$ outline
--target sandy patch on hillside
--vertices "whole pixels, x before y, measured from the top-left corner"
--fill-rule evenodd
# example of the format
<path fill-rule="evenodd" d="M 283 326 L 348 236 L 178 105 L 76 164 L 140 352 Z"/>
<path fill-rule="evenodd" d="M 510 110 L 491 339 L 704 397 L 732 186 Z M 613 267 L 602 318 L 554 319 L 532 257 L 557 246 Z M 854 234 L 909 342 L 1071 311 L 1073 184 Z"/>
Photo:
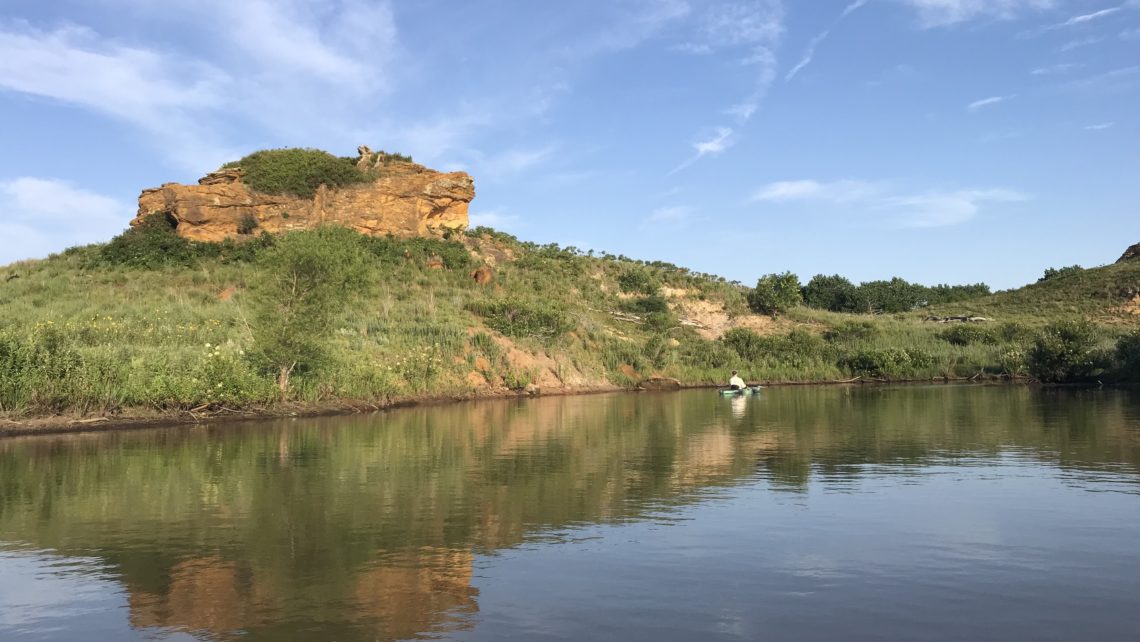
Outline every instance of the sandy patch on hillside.
<path fill-rule="evenodd" d="M 724 310 L 723 303 L 711 301 L 702 301 L 698 299 L 683 299 L 678 301 L 675 310 L 682 319 L 693 321 L 701 325 L 696 331 L 705 339 L 715 339 L 721 336 L 727 331 L 734 328 L 748 328 L 762 335 L 778 333 L 782 325 L 768 316 L 751 314 L 732 317 Z"/>

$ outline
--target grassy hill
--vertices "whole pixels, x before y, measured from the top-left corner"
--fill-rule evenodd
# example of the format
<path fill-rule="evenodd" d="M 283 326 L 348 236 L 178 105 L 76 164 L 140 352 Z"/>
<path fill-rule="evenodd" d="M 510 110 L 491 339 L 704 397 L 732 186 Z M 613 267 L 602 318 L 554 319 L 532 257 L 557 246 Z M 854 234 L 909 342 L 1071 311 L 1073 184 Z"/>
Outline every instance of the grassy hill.
<path fill-rule="evenodd" d="M 803 382 L 853 379 L 928 379 L 1023 375 L 1039 328 L 1057 320 L 1092 318 L 1092 342 L 1103 357 L 1140 319 L 1124 308 L 1140 284 L 1140 262 L 1109 266 L 978 299 L 894 315 L 840 314 L 798 307 L 774 318 L 749 312 L 746 287 L 672 265 L 531 244 L 482 227 L 447 240 L 370 238 L 343 230 L 329 247 L 350 248 L 362 258 L 359 290 L 327 307 L 328 319 L 307 338 L 320 350 L 300 358 L 284 393 L 267 358 L 261 325 L 275 320 L 265 315 L 265 286 L 280 276 L 282 246 L 315 232 L 213 245 L 187 242 L 160 224 L 132 230 L 108 243 L 72 249 L 49 258 L 0 267 L 0 413 L 9 420 L 61 413 L 73 415 L 244 411 L 301 404 L 347 403 L 377 405 L 412 399 L 496 395 L 537 387 L 545 392 L 636 386 L 654 377 L 673 377 L 687 384 L 720 384 L 734 368 L 750 381 Z M 922 320 L 930 314 L 979 314 L 992 319 L 987 324 L 938 324 Z M 472 273 L 482 265 L 494 280 L 479 284 Z M 315 257 L 314 264 L 339 260 L 333 254 Z"/>
<path fill-rule="evenodd" d="M 1101 323 L 1131 325 L 1140 324 L 1140 259 L 1100 267 L 1067 272 L 1018 289 L 1002 292 L 960 303 L 931 307 L 930 313 L 944 315 L 967 314 L 1021 321 L 1030 325 L 1038 325 L 1054 320 L 1058 317 L 1084 316 Z"/>

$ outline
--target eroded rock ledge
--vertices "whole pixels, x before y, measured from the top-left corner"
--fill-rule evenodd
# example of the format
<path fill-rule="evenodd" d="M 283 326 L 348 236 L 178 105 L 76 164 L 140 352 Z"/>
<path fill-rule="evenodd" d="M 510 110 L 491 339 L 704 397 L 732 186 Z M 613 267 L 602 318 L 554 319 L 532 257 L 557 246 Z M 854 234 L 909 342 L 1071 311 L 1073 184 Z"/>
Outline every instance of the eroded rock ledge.
<path fill-rule="evenodd" d="M 332 189 L 322 185 L 312 198 L 267 194 L 251 191 L 243 182 L 241 168 L 222 169 L 200 179 L 197 186 L 171 183 L 143 191 L 139 198 L 139 210 L 132 226 L 151 214 L 166 212 L 173 218 L 179 235 L 190 240 L 212 242 L 266 232 L 273 234 L 294 230 L 310 229 L 322 224 L 337 224 L 371 235 L 407 237 L 418 236 L 439 236 L 448 230 L 460 230 L 468 227 L 468 207 L 475 194 L 473 178 L 463 172 L 442 173 L 411 162 L 386 162 L 379 178 L 372 182 Z M 356 165 L 363 169 L 376 166 L 385 160 L 362 145 Z"/>

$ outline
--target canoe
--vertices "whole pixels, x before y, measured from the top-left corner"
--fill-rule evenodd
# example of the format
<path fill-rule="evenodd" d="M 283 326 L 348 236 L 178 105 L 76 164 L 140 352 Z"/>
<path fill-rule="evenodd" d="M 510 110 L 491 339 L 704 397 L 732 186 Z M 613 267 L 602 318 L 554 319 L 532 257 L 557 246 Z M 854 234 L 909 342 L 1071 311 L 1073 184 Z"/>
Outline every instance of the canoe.
<path fill-rule="evenodd" d="M 723 396 L 744 396 L 759 395 L 761 390 L 759 386 L 754 386 L 743 389 L 722 389 L 718 392 Z"/>

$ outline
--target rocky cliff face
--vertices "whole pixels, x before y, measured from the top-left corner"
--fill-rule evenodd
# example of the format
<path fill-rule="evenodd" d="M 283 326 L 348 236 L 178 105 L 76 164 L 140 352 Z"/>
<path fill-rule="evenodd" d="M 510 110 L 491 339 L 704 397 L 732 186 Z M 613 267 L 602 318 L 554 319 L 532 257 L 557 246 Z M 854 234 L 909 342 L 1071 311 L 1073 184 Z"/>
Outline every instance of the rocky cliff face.
<path fill-rule="evenodd" d="M 1140 259 L 1140 243 L 1138 243 L 1129 247 L 1116 263 L 1122 263 L 1126 261 L 1135 260 Z"/>
<path fill-rule="evenodd" d="M 385 164 L 379 178 L 369 183 L 333 189 L 321 186 L 312 199 L 254 192 L 243 185 L 241 168 L 219 170 L 200 179 L 198 185 L 167 184 L 143 191 L 139 198 L 139 210 L 132 226 L 153 213 L 168 212 L 177 223 L 176 231 L 182 237 L 197 241 L 216 242 L 228 238 L 264 232 L 275 234 L 293 230 L 310 229 L 322 224 L 342 225 L 370 235 L 419 236 L 439 236 L 447 230 L 465 229 L 468 224 L 468 206 L 474 195 L 473 179 L 464 172 L 441 173 L 414 163 L 397 161 Z M 361 146 L 357 167 L 364 169 L 383 163 L 384 158 Z"/>

